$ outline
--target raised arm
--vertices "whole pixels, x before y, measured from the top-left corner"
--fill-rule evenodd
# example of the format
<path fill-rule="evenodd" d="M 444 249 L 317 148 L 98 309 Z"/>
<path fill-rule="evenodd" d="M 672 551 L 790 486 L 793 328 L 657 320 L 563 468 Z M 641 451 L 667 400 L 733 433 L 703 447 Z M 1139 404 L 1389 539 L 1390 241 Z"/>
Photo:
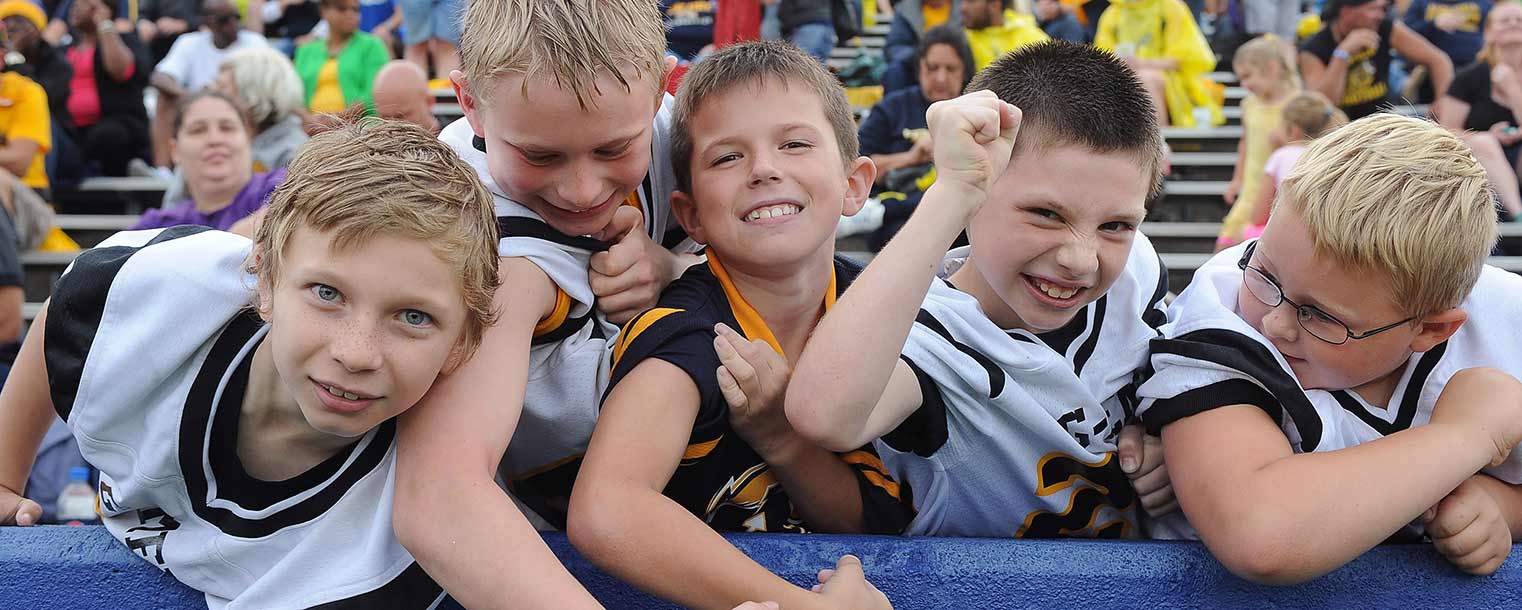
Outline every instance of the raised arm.
<path fill-rule="evenodd" d="M 785 405 L 789 420 L 800 435 L 834 451 L 852 450 L 886 433 L 918 408 L 922 399 L 914 372 L 898 357 L 947 249 L 982 203 L 994 179 L 1002 174 L 1009 161 L 1019 123 L 1019 110 L 985 91 L 934 104 L 927 114 L 938 175 L 911 219 L 822 319 L 795 366 Z"/>
<path fill-rule="evenodd" d="M 487 329 L 477 355 L 447 376 L 439 379 L 422 402 L 400 417 L 394 525 L 398 538 L 435 580 L 463 605 L 470 608 L 600 608 L 596 601 L 569 575 L 511 499 L 495 482 L 495 473 L 515 429 L 525 393 L 532 329 L 553 305 L 554 286 L 544 272 L 525 259 L 513 258 L 499 262 L 504 285 L 514 289 L 498 291 L 496 306 L 502 314 L 498 325 Z"/>
<path fill-rule="evenodd" d="M 1448 55 L 1403 23 L 1396 21 L 1393 25 L 1391 44 L 1394 50 L 1409 61 L 1425 66 L 1429 72 L 1433 91 L 1441 93 L 1447 91 L 1454 77 L 1454 66 Z"/>

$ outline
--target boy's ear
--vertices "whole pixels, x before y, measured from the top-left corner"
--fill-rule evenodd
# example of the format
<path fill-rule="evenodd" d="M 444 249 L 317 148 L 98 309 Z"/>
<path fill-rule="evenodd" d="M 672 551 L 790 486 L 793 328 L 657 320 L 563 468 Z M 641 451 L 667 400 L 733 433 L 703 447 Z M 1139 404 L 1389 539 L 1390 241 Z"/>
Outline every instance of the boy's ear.
<path fill-rule="evenodd" d="M 860 156 L 848 166 L 847 187 L 844 197 L 842 212 L 843 216 L 852 216 L 861 210 L 869 196 L 877 174 L 875 164 L 867 156 Z"/>
<path fill-rule="evenodd" d="M 686 232 L 688 236 L 698 243 L 707 244 L 702 225 L 697 212 L 695 201 L 687 194 L 679 190 L 673 192 L 671 196 L 671 205 L 679 223 Z"/>
<path fill-rule="evenodd" d="M 461 70 L 452 70 L 449 75 L 451 85 L 455 92 L 463 113 L 474 134 L 479 137 L 485 137 L 484 124 L 479 114 L 479 107 L 472 93 L 466 77 Z M 430 96 L 430 107 L 432 102 L 432 96 Z"/>
<path fill-rule="evenodd" d="M 1467 319 L 1467 312 L 1459 308 L 1453 308 L 1424 316 L 1420 321 L 1418 333 L 1411 343 L 1410 348 L 1413 352 L 1426 352 L 1447 340 L 1458 331 Z"/>

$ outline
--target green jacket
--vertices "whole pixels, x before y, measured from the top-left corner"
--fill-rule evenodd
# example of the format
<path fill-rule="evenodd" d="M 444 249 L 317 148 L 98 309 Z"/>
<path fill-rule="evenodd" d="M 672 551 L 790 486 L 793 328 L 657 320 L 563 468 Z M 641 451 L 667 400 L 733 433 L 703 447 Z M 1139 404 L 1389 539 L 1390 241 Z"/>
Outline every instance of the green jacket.
<path fill-rule="evenodd" d="M 389 53 L 384 44 L 375 36 L 362 32 L 356 32 L 338 56 L 338 80 L 346 107 L 360 101 L 365 105 L 365 115 L 374 115 L 375 111 L 372 96 L 374 78 L 379 71 L 390 59 Z M 294 59 L 295 68 L 304 85 L 306 104 L 310 104 L 317 85 L 319 72 L 328 58 L 325 39 L 316 39 L 297 48 Z"/>

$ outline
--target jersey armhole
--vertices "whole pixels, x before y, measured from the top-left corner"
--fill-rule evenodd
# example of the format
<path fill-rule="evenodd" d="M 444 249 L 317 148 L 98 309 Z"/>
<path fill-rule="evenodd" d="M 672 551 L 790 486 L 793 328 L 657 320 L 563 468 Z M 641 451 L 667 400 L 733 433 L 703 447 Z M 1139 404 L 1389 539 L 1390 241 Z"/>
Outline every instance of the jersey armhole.
<path fill-rule="evenodd" d="M 947 441 L 949 436 L 946 406 L 940 387 L 933 378 L 905 354 L 899 357 L 913 371 L 921 393 L 921 405 L 892 431 L 882 436 L 882 441 L 895 450 L 913 453 L 922 457 L 932 457 Z"/>

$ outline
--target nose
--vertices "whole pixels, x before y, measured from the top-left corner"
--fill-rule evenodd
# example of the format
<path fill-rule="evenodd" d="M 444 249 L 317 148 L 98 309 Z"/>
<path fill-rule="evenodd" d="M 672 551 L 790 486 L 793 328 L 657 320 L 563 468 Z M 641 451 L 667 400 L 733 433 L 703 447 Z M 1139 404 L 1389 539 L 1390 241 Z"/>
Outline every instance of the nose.
<path fill-rule="evenodd" d="M 766 151 L 757 151 L 752 157 L 749 185 L 754 188 L 769 183 L 776 183 L 781 181 L 781 175 L 770 153 Z"/>
<path fill-rule="evenodd" d="M 602 193 L 601 182 L 582 162 L 573 165 L 557 186 L 557 194 L 563 202 L 576 210 L 584 210 L 592 208 L 601 203 L 601 198 Z"/>
<path fill-rule="evenodd" d="M 1075 233 L 1058 249 L 1056 255 L 1056 262 L 1064 272 L 1066 280 L 1081 280 L 1092 277 L 1097 271 L 1099 266 L 1097 252 L 1096 235 Z"/>
<path fill-rule="evenodd" d="M 1297 340 L 1301 329 L 1298 322 L 1296 309 L 1287 303 L 1281 303 L 1280 306 L 1268 309 L 1262 319 L 1261 325 L 1263 333 L 1271 339 L 1277 339 L 1287 343 L 1291 343 Z M 1262 307 L 1267 308 L 1264 304 Z"/>
<path fill-rule="evenodd" d="M 374 323 L 357 320 L 349 324 L 344 324 L 330 337 L 329 352 L 334 361 L 344 367 L 348 372 L 357 373 L 374 370 L 381 366 L 381 356 L 377 338 L 380 331 Z"/>

